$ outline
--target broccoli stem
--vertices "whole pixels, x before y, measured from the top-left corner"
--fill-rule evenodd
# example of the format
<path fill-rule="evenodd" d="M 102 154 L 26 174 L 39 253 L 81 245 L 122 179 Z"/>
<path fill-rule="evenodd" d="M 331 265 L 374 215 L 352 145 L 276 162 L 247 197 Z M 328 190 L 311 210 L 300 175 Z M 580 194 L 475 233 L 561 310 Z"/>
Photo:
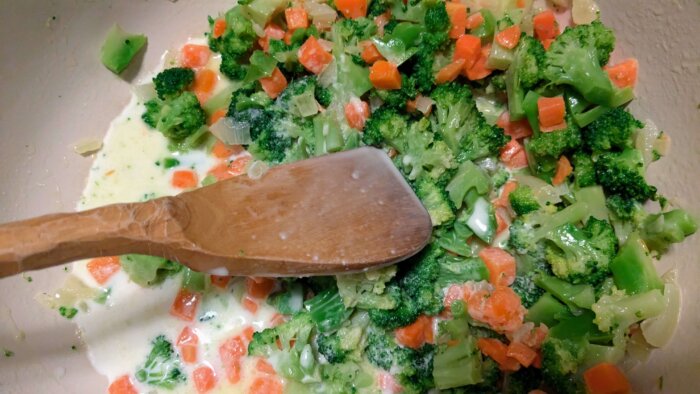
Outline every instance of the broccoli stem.
<path fill-rule="evenodd" d="M 557 322 L 560 319 L 568 313 L 567 307 L 560 302 L 549 293 L 544 293 L 528 310 L 525 319 L 536 324 L 544 324 L 549 327 L 553 327 Z"/>
<path fill-rule="evenodd" d="M 460 340 L 457 344 L 443 348 L 434 356 L 433 365 L 433 378 L 437 389 L 442 390 L 469 385 L 479 384 L 483 381 L 482 375 L 481 360 L 473 340 L 471 339 Z"/>
<path fill-rule="evenodd" d="M 637 294 L 646 292 L 655 289 L 662 290 L 664 285 L 662 280 L 658 274 L 647 249 L 646 245 L 637 232 L 631 233 L 625 243 L 620 249 L 616 257 L 611 261 L 610 266 L 616 286 L 620 289 L 625 291 L 629 294 Z"/>
<path fill-rule="evenodd" d="M 533 236 L 535 240 L 539 240 L 545 237 L 549 233 L 555 229 L 568 223 L 577 223 L 585 219 L 590 214 L 588 205 L 583 202 L 578 202 L 548 217 L 545 223 L 533 230 Z"/>
<path fill-rule="evenodd" d="M 578 308 L 583 308 L 590 309 L 595 301 L 595 293 L 593 287 L 587 284 L 582 284 L 574 285 L 552 276 L 544 275 L 538 275 L 535 279 L 535 283 L 550 293 L 563 302 L 574 311 L 578 311 Z"/>

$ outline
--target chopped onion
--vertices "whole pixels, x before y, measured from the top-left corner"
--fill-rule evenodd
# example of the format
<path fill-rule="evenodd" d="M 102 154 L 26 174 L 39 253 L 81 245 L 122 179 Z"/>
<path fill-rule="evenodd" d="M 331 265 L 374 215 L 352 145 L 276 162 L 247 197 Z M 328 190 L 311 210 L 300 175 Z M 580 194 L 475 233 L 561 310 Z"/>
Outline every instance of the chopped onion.
<path fill-rule="evenodd" d="M 319 105 L 315 99 L 313 92 L 307 91 L 303 93 L 292 98 L 292 101 L 296 109 L 301 117 L 307 117 L 315 115 L 319 112 Z"/>
<path fill-rule="evenodd" d="M 333 23 L 337 17 L 337 12 L 333 8 L 328 5 L 324 3 L 320 3 L 313 1 L 309 1 L 304 3 L 304 8 L 305 8 L 317 29 L 322 30 L 330 28 Z"/>
<path fill-rule="evenodd" d="M 645 120 L 645 127 L 638 131 L 635 140 L 635 148 L 641 152 L 645 167 L 654 161 L 654 154 L 655 144 L 661 133 L 656 125 L 651 120 Z"/>
<path fill-rule="evenodd" d="M 424 96 L 422 95 L 418 95 L 415 100 L 416 102 L 416 109 L 425 115 L 429 114 L 431 110 L 433 105 L 436 102 L 429 97 Z"/>
<path fill-rule="evenodd" d="M 73 144 L 73 150 L 77 153 L 83 156 L 88 156 L 98 151 L 102 148 L 102 140 L 95 138 L 85 138 L 78 141 Z"/>
<path fill-rule="evenodd" d="M 260 37 L 264 37 L 265 35 L 264 28 L 256 23 L 253 22 L 252 25 L 253 25 L 253 29 L 257 36 Z"/>
<path fill-rule="evenodd" d="M 571 11 L 574 24 L 578 25 L 583 24 L 588 24 L 592 22 L 598 18 L 599 8 L 594 0 L 573 0 L 572 11 Z"/>
<path fill-rule="evenodd" d="M 318 81 L 319 85 L 324 87 L 328 87 L 336 83 L 337 79 L 337 68 L 335 60 L 332 60 L 326 67 L 318 76 Z"/>
<path fill-rule="evenodd" d="M 259 160 L 255 160 L 250 164 L 247 169 L 247 173 L 248 177 L 255 180 L 259 179 L 269 170 L 269 166 L 264 162 Z"/>
<path fill-rule="evenodd" d="M 42 293 L 36 295 L 35 298 L 37 302 L 46 307 L 52 309 L 56 309 L 62 306 L 67 307 L 71 307 L 82 301 L 91 300 L 98 296 L 99 290 L 90 287 L 86 285 L 78 278 L 74 275 L 69 275 L 61 288 L 55 291 L 54 294 Z"/>
<path fill-rule="evenodd" d="M 521 173 L 516 173 L 514 176 L 517 182 L 522 185 L 531 187 L 535 197 L 542 206 L 560 203 L 561 199 L 557 189 L 543 180 L 533 176 Z"/>
<path fill-rule="evenodd" d="M 669 135 L 665 133 L 661 132 L 661 133 L 654 143 L 653 145 L 654 151 L 658 153 L 660 156 L 664 156 L 670 151 L 671 143 L 671 139 Z"/>
<path fill-rule="evenodd" d="M 138 99 L 142 103 L 150 100 L 156 97 L 156 93 L 154 85 L 151 81 L 143 84 L 136 85 L 132 88 L 132 92 Z"/>
<path fill-rule="evenodd" d="M 371 112 L 373 112 L 377 109 L 382 106 L 383 102 L 383 100 L 375 95 L 371 95 L 369 100 L 370 108 Z"/>
<path fill-rule="evenodd" d="M 211 125 L 209 129 L 211 133 L 224 143 L 228 145 L 246 145 L 252 143 L 252 140 L 250 134 L 250 125 L 246 122 L 236 121 L 229 117 L 225 117 L 218 120 L 218 121 Z"/>
<path fill-rule="evenodd" d="M 663 311 L 659 316 L 643 321 L 640 326 L 645 340 L 651 345 L 657 347 L 663 347 L 670 341 L 677 327 L 679 319 L 681 303 L 681 292 L 676 282 L 677 271 L 673 270 L 666 273 L 663 277 L 665 283 L 663 295 L 665 299 L 666 305 Z"/>
<path fill-rule="evenodd" d="M 323 39 L 319 39 L 317 40 L 319 44 L 324 50 L 329 52 L 331 51 L 333 47 L 333 43 L 330 41 Z"/>

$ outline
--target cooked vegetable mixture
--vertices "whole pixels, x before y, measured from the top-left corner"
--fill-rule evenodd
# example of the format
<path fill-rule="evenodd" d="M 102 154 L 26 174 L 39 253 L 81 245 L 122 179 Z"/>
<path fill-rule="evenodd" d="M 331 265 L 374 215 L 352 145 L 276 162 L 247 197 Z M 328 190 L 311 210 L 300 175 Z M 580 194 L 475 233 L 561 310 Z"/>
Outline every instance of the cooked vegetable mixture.
<path fill-rule="evenodd" d="M 99 289 L 90 302 L 61 306 L 61 314 L 89 325 L 90 314 L 107 307 L 123 288 L 137 294 L 167 294 L 166 303 L 148 313 L 168 317 L 167 329 L 144 340 L 150 349 L 109 377 L 111 394 L 176 390 L 204 393 L 235 388 L 248 393 L 627 393 L 632 389 L 619 365 L 629 344 L 661 347 L 671 338 L 679 314 L 678 289 L 672 274 L 659 275 L 654 261 L 698 229 L 694 218 L 672 204 L 644 178 L 647 167 L 667 153 L 669 136 L 624 109 L 633 98 L 638 65 L 634 58 L 610 65 L 616 34 L 599 21 L 593 2 L 574 0 L 572 13 L 527 0 L 448 2 L 437 0 L 350 0 L 289 2 L 282 0 L 241 0 L 232 9 L 210 18 L 205 41 L 187 43 L 146 86 L 139 87 L 134 105 L 143 116 L 132 121 L 171 150 L 154 164 L 170 184 L 167 192 L 139 191 L 145 199 L 206 185 L 242 174 L 258 176 L 268 167 L 367 145 L 383 149 L 410 183 L 430 214 L 434 229 L 431 243 L 414 258 L 380 270 L 334 277 L 284 278 L 235 278 L 198 273 L 163 258 L 134 255 L 94 259 L 82 265 Z"/>

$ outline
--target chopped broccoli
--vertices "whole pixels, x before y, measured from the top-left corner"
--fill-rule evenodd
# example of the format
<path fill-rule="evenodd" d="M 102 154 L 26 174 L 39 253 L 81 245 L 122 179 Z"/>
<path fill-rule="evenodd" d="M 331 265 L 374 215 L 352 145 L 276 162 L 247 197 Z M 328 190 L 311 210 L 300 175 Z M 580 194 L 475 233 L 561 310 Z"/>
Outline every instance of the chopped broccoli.
<path fill-rule="evenodd" d="M 332 364 L 341 363 L 345 362 L 350 351 L 342 349 L 340 336 L 336 334 L 322 334 L 317 336 L 316 340 L 317 342 L 318 352 L 325 357 L 328 362 Z"/>
<path fill-rule="evenodd" d="M 544 290 L 537 286 L 534 280 L 534 275 L 523 274 L 525 275 L 517 275 L 514 280 L 511 286 L 514 292 L 520 297 L 523 307 L 529 308 L 538 302 L 544 293 Z"/>
<path fill-rule="evenodd" d="M 447 170 L 455 166 L 453 153 L 443 141 L 434 141 L 434 135 L 430 129 L 430 123 L 427 118 L 423 118 L 418 121 L 411 123 L 400 144 L 397 140 L 394 144 L 400 155 L 398 159 L 399 166 L 404 172 L 409 180 L 414 180 L 424 174 L 428 175 L 430 178 L 437 179 Z M 399 149 L 398 145 L 402 145 L 403 149 Z"/>
<path fill-rule="evenodd" d="M 141 116 L 145 123 L 161 132 L 165 136 L 174 141 L 181 141 L 197 132 L 200 128 L 206 124 L 206 114 L 202 108 L 196 96 L 190 92 L 185 92 L 174 98 L 163 100 L 156 98 L 145 103 L 146 112 Z"/>
<path fill-rule="evenodd" d="M 416 89 L 416 78 L 413 76 L 409 76 L 405 74 L 401 74 L 401 88 L 399 89 L 388 90 L 384 89 L 373 89 L 371 95 L 382 100 L 382 108 L 392 108 L 398 111 L 404 111 L 408 100 L 412 100 L 417 96 L 418 92 Z"/>
<path fill-rule="evenodd" d="M 636 222 L 641 218 L 646 216 L 646 213 L 640 203 L 633 199 L 624 198 L 618 195 L 611 195 L 606 200 L 606 207 L 619 219 L 629 221 Z"/>
<path fill-rule="evenodd" d="M 615 291 L 610 295 L 603 295 L 592 307 L 595 317 L 594 322 L 602 332 L 607 332 L 619 328 L 625 329 L 632 324 L 642 320 L 657 316 L 663 312 L 666 307 L 662 291 L 655 289 L 646 292 L 633 295 L 626 295 L 624 291 Z"/>
<path fill-rule="evenodd" d="M 337 289 L 328 289 L 318 294 L 313 298 L 304 303 L 305 308 L 308 312 L 312 320 L 317 326 L 319 331 L 324 333 L 336 331 L 347 319 L 352 313 L 352 309 L 347 309 Z"/>
<path fill-rule="evenodd" d="M 329 89 L 319 85 L 316 85 L 315 90 L 315 97 L 318 103 L 324 107 L 328 107 L 332 100 L 332 91 Z"/>
<path fill-rule="evenodd" d="M 461 284 L 470 281 L 477 282 L 487 280 L 489 275 L 488 270 L 482 260 L 478 258 L 465 258 L 458 256 L 445 255 L 440 261 L 440 266 L 437 281 L 437 287 L 443 288 L 452 284 Z"/>
<path fill-rule="evenodd" d="M 667 212 L 650 215 L 644 219 L 640 233 L 641 237 L 649 248 L 658 253 L 665 253 L 672 243 L 677 243 L 681 242 L 687 237 L 695 233 L 698 226 L 696 220 L 687 211 L 680 209 L 676 209 Z"/>
<path fill-rule="evenodd" d="M 215 38 L 213 32 L 215 23 L 215 19 L 209 18 L 210 27 L 209 40 L 209 47 L 214 51 L 222 54 L 222 62 L 220 67 L 220 71 L 231 79 L 238 80 L 242 79 L 245 75 L 245 70 L 241 65 L 243 58 L 253 47 L 258 38 L 253 27 L 253 23 L 249 17 L 247 17 L 241 5 L 236 5 L 222 16 L 226 22 L 226 28 L 223 34 Z"/>
<path fill-rule="evenodd" d="M 544 292 L 535 303 L 528 307 L 528 311 L 525 317 L 526 321 L 534 322 L 536 324 L 544 324 L 549 327 L 553 327 L 560 320 L 569 314 L 569 309 L 549 293 Z"/>
<path fill-rule="evenodd" d="M 508 198 L 511 206 L 516 215 L 520 216 L 539 210 L 541 207 L 534 195 L 532 188 L 528 186 L 520 186 L 509 194 Z"/>
<path fill-rule="evenodd" d="M 551 45 L 545 56 L 544 76 L 550 81 L 556 84 L 570 85 L 580 92 L 585 99 L 592 103 L 611 106 L 615 95 L 615 90 L 607 74 L 601 67 L 608 60 L 609 54 L 614 46 L 614 36 L 611 31 L 600 22 L 596 21 L 590 24 L 580 25 L 572 28 L 568 27 L 555 40 Z"/>
<path fill-rule="evenodd" d="M 609 152 L 600 155 L 595 162 L 596 177 L 599 183 L 605 190 L 608 194 L 617 194 L 624 198 L 643 202 L 656 196 L 656 188 L 648 184 L 644 177 L 644 163 L 640 152 L 634 149 L 627 149 L 619 153 Z"/>
<path fill-rule="evenodd" d="M 594 288 L 588 284 L 572 284 L 558 278 L 542 274 L 535 276 L 535 283 L 548 292 L 567 305 L 572 311 L 579 312 L 579 308 L 590 309 L 591 305 L 595 302 L 595 295 Z"/>
<path fill-rule="evenodd" d="M 376 34 L 377 28 L 376 24 L 371 19 L 363 17 L 350 19 L 344 18 L 333 24 L 333 40 L 342 40 L 346 47 L 351 46 L 356 46 L 361 41 L 368 40 Z"/>
<path fill-rule="evenodd" d="M 302 311 L 303 307 L 304 287 L 297 281 L 282 281 L 282 290 L 276 292 L 270 295 L 267 299 L 267 303 L 274 307 L 279 312 L 286 315 L 292 315 Z"/>
<path fill-rule="evenodd" d="M 363 133 L 363 142 L 368 145 L 379 145 L 385 142 L 400 151 L 405 150 L 403 144 L 405 142 L 402 135 L 408 127 L 408 123 L 406 118 L 395 110 L 383 106 L 376 110 L 367 121 Z"/>
<path fill-rule="evenodd" d="M 356 306 L 362 309 L 392 309 L 396 306 L 397 300 L 392 297 L 386 290 L 386 283 L 396 275 L 396 264 L 385 268 L 360 273 L 340 275 L 336 276 L 338 290 L 346 307 L 351 308 Z"/>
<path fill-rule="evenodd" d="M 474 385 L 483 382 L 480 353 L 473 338 L 469 337 L 470 338 L 458 340 L 456 344 L 450 346 L 444 345 L 440 346 L 435 354 L 433 361 L 433 369 L 432 373 L 434 382 L 437 389 L 441 390 L 469 385 Z"/>
<path fill-rule="evenodd" d="M 594 164 L 590 154 L 582 151 L 578 151 L 572 155 L 573 167 L 573 172 L 575 185 L 581 188 L 596 185 L 595 171 Z"/>
<path fill-rule="evenodd" d="M 513 221 L 510 227 L 510 246 L 518 253 L 523 255 L 535 252 L 538 248 L 538 242 L 555 229 L 568 223 L 577 223 L 585 219 L 589 214 L 587 204 L 579 202 L 552 214 L 542 211 L 542 210 L 530 213 Z"/>
<path fill-rule="evenodd" d="M 580 129 L 573 120 L 570 115 L 566 115 L 566 122 L 567 126 L 566 129 L 554 131 L 546 133 L 541 133 L 531 138 L 527 146 L 529 151 L 537 157 L 547 157 L 557 159 L 564 154 L 580 147 L 582 142 Z"/>
<path fill-rule="evenodd" d="M 153 81 L 158 98 L 163 100 L 177 96 L 187 89 L 194 81 L 194 72 L 191 68 L 177 67 L 166 69 L 158 74 L 153 79 Z"/>
<path fill-rule="evenodd" d="M 386 12 L 393 6 L 394 2 L 393 0 L 370 0 L 367 15 L 368 13 L 368 17 L 376 17 Z"/>
<path fill-rule="evenodd" d="M 628 112 L 621 108 L 613 108 L 591 123 L 584 129 L 583 136 L 583 140 L 590 150 L 594 152 L 602 152 L 612 150 L 622 150 L 633 147 L 633 137 L 636 131 L 645 126 Z"/>
<path fill-rule="evenodd" d="M 174 350 L 172 344 L 166 339 L 164 335 L 159 335 L 152 342 L 152 348 L 143 365 L 135 374 L 136 379 L 141 382 L 148 385 L 155 386 L 170 390 L 183 383 L 187 380 L 186 374 L 181 369 L 182 367 L 178 355 Z"/>
<path fill-rule="evenodd" d="M 618 253 L 611 262 L 610 266 L 616 286 L 620 289 L 626 291 L 629 295 L 643 293 L 655 289 L 663 289 L 663 283 L 657 272 L 649 253 L 646 245 L 636 231 L 628 236 L 627 240 L 620 248 Z"/>
<path fill-rule="evenodd" d="M 426 32 L 422 36 L 417 53 L 415 55 L 412 68 L 417 90 L 423 93 L 429 93 L 435 85 L 435 60 L 439 53 L 441 53 L 449 42 L 448 32 L 450 27 L 450 21 L 444 2 L 436 2 L 427 7 L 424 22 L 426 28 Z"/>
<path fill-rule="evenodd" d="M 140 50 L 147 42 L 147 36 L 140 34 L 133 34 L 126 32 L 118 25 L 114 24 L 109 30 L 100 50 L 101 54 L 101 61 L 106 68 L 118 75 L 125 70 Z"/>
<path fill-rule="evenodd" d="M 514 53 L 514 58 L 504 75 L 505 87 L 508 97 L 508 108 L 511 121 L 521 119 L 526 115 L 523 106 L 523 102 L 526 92 L 531 89 L 541 81 L 543 77 L 543 70 L 545 59 L 545 50 L 541 43 L 532 37 L 523 34 Z"/>
<path fill-rule="evenodd" d="M 434 227 L 450 222 L 456 217 L 448 194 L 446 190 L 435 182 L 425 178 L 420 178 L 415 182 L 414 187 L 416 194 L 430 215 L 433 226 Z"/>
<path fill-rule="evenodd" d="M 451 201 L 457 208 L 461 208 L 466 198 L 469 206 L 473 206 L 476 198 L 474 197 L 486 195 L 490 189 L 490 180 L 485 171 L 470 161 L 465 161 L 460 166 L 455 174 L 445 188 L 446 191 L 449 195 Z"/>

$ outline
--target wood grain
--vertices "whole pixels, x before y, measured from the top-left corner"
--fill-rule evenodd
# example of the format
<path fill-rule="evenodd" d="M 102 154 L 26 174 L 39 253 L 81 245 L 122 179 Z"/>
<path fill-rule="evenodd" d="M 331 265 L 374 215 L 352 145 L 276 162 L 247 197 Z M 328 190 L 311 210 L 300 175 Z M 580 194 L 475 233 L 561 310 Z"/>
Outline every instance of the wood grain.
<path fill-rule="evenodd" d="M 198 271 L 235 275 L 283 276 L 317 275 L 357 271 L 389 264 L 412 256 L 427 244 L 431 233 L 430 218 L 408 185 L 383 151 L 372 148 L 362 148 L 272 168 L 261 179 L 255 180 L 242 176 L 172 197 L 165 197 L 141 203 L 117 204 L 81 212 L 49 215 L 0 226 L 0 277 L 85 258 L 135 253 L 161 256 L 184 264 Z"/>

